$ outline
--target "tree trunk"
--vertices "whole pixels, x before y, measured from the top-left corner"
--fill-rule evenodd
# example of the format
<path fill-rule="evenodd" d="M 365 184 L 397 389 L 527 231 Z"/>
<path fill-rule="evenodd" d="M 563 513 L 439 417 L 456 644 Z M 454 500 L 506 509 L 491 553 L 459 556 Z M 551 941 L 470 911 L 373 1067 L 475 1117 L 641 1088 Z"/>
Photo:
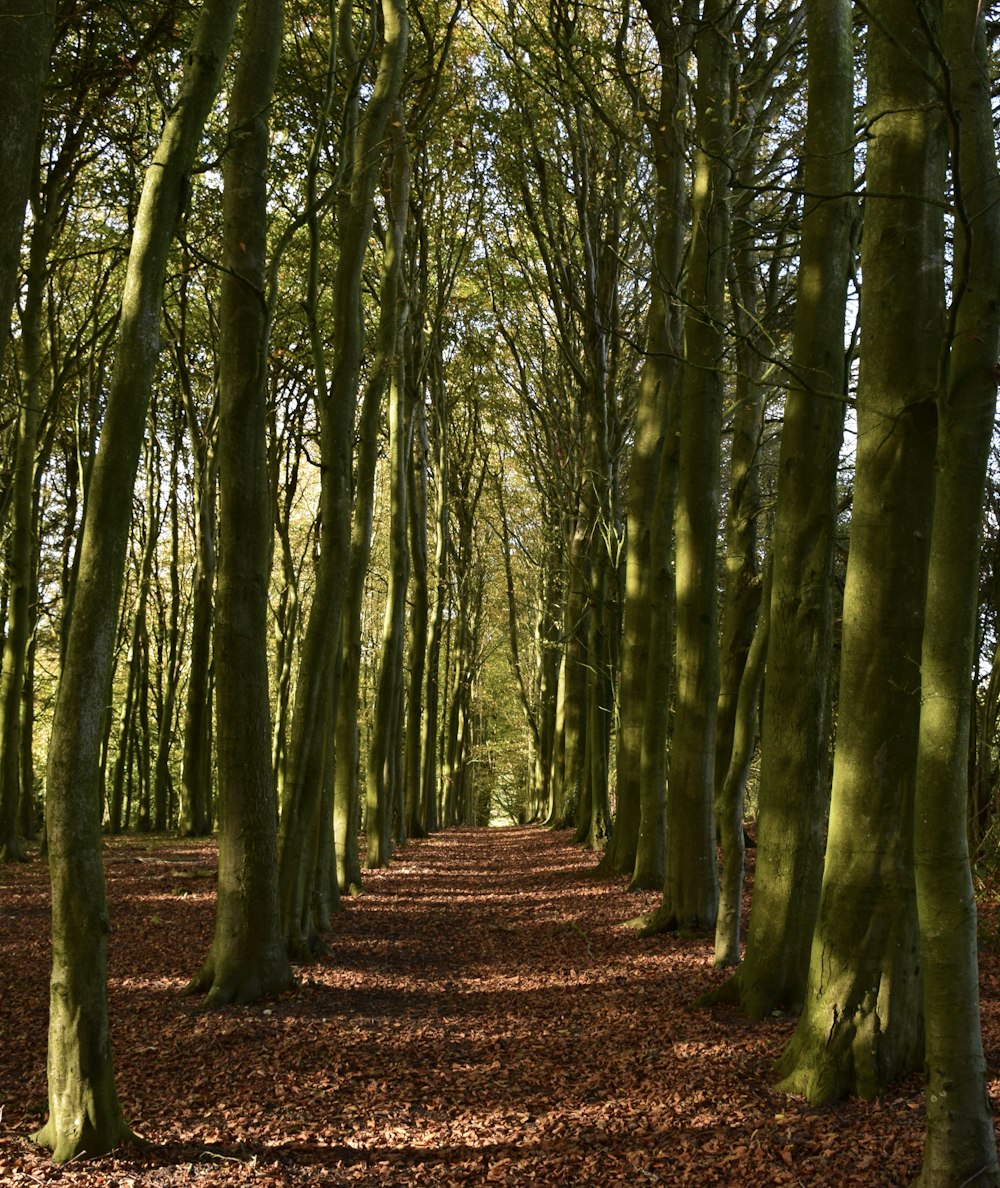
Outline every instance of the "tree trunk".
<path fill-rule="evenodd" d="M 181 397 L 184 407 L 192 454 L 194 515 L 194 570 L 192 580 L 192 618 L 188 654 L 188 683 L 185 697 L 181 781 L 178 828 L 183 836 L 205 836 L 211 832 L 213 773 L 213 630 L 216 560 L 216 494 L 218 478 L 217 429 L 217 395 L 204 421 L 199 415 L 187 360 L 187 288 L 182 289 L 180 322 L 174 345 Z"/>
<path fill-rule="evenodd" d="M 792 361 L 792 383 L 785 399 L 772 553 L 771 621 L 763 702 L 758 828 L 754 889 L 744 963 L 725 991 L 751 1019 L 780 1009 L 799 1010 L 802 1004 L 822 872 L 829 771 L 830 700 L 833 622 L 833 565 L 837 518 L 837 476 L 844 417 L 845 377 L 844 324 L 850 244 L 849 192 L 853 184 L 853 68 L 852 9 L 847 0 L 808 0 L 807 17 L 809 98 L 803 170 L 804 209 Z"/>
<path fill-rule="evenodd" d="M 36 595 L 34 587 L 36 545 L 34 541 L 35 471 L 39 429 L 42 415 L 42 356 L 43 306 L 48 254 L 52 244 L 54 211 L 41 209 L 42 201 L 36 201 L 24 305 L 21 317 L 21 359 L 23 402 L 18 422 L 15 448 L 10 542 L 7 553 L 8 604 L 0 692 L 0 862 L 25 860 L 18 819 L 21 796 L 22 701 L 31 628 L 31 602 Z"/>
<path fill-rule="evenodd" d="M 17 289 L 24 218 L 37 161 L 38 138 L 44 88 L 54 32 L 56 7 L 55 0 L 16 0 L 6 4 L 0 14 L 0 360 L 2 364 L 10 329 L 10 317 Z"/>
<path fill-rule="evenodd" d="M 647 118 L 652 143 L 656 183 L 651 298 L 628 496 L 628 547 L 620 688 L 621 718 L 618 751 L 618 796 L 635 799 L 635 838 L 629 845 L 612 836 L 617 865 L 631 853 L 631 862 L 626 868 L 632 889 L 659 890 L 664 885 L 666 758 L 670 697 L 673 681 L 674 579 L 672 564 L 672 532 L 676 501 L 679 328 L 678 303 L 684 247 L 685 168 L 683 111 L 686 95 L 687 38 L 664 0 L 649 0 L 643 6 L 657 42 L 661 78 L 658 106 Z"/>
<path fill-rule="evenodd" d="M 584 788 L 586 752 L 589 617 L 592 612 L 588 604 L 591 562 L 587 539 L 588 527 L 584 500 L 579 492 L 566 550 L 567 567 L 563 633 L 564 640 L 563 681 L 563 727 L 560 800 L 563 812 L 548 823 L 555 828 L 575 827 L 578 822 Z"/>
<path fill-rule="evenodd" d="M 422 703 L 421 746 L 421 790 L 424 818 L 431 833 L 440 827 L 438 790 L 439 779 L 437 732 L 440 701 L 440 669 L 445 613 L 448 597 L 449 526 L 450 521 L 448 443 L 448 412 L 439 343 L 435 342 L 432 348 L 429 370 L 433 412 L 435 417 L 436 493 L 435 524 L 434 584 L 428 634 L 425 681 Z"/>
<path fill-rule="evenodd" d="M 59 1162 L 112 1149 L 130 1135 L 117 1100 L 112 1067 L 107 1004 L 106 939 L 109 925 L 101 860 L 99 762 L 132 505 L 132 493 L 146 421 L 146 411 L 159 344 L 158 328 L 167 257 L 208 112 L 217 92 L 238 6 L 235 0 L 208 0 L 200 14 L 179 95 L 145 179 L 126 276 L 116 362 L 98 452 L 89 485 L 72 615 L 53 719 L 47 773 L 47 833 L 52 890 L 53 963 L 51 981 L 48 1063 L 49 1119 L 35 1137 Z"/>
<path fill-rule="evenodd" d="M 405 599 L 408 580 L 406 478 L 409 440 L 406 412 L 405 378 L 401 360 L 390 386 L 390 442 L 389 451 L 390 521 L 389 565 L 380 660 L 366 779 L 367 808 L 366 815 L 367 838 L 366 865 L 369 869 L 387 866 L 393 847 L 395 803 L 401 790 L 395 777 L 398 770 L 396 761 L 404 746 L 400 734 L 403 691 L 403 664 L 405 633 Z"/>
<path fill-rule="evenodd" d="M 165 690 L 159 710 L 157 746 L 154 768 L 153 802 L 154 806 L 153 827 L 158 831 L 165 831 L 173 816 L 171 801 L 172 797 L 171 754 L 174 735 L 177 690 L 180 683 L 181 653 L 182 648 L 180 611 L 181 605 L 180 573 L 181 569 L 178 476 L 183 430 L 175 424 L 172 430 L 170 478 L 170 533 L 171 537 L 170 602 L 163 625 L 167 636 L 164 680 Z"/>
<path fill-rule="evenodd" d="M 666 429 L 663 447 L 660 454 L 656 496 L 657 504 L 651 539 L 651 596 L 649 624 L 650 639 L 647 684 L 651 694 L 645 698 L 640 757 L 640 825 L 630 890 L 662 890 L 665 878 L 666 842 L 665 826 L 668 748 L 674 675 L 675 576 L 672 560 L 673 521 L 677 492 L 680 399 L 676 374 L 666 397 Z"/>
<path fill-rule="evenodd" d="M 268 111 L 280 55 L 283 18 L 283 0 L 251 0 L 245 15 L 243 42 L 229 106 L 230 147 L 224 163 L 223 230 L 224 269 L 220 302 L 220 562 L 215 624 L 217 670 L 217 725 L 219 793 L 219 854 L 215 934 L 206 960 L 187 988 L 187 993 L 206 992 L 208 1006 L 247 1002 L 285 989 L 293 982 L 282 930 L 278 891 L 275 778 L 272 766 L 267 642 L 271 520 L 266 461 L 267 315 L 264 301 L 267 213 Z"/>
<path fill-rule="evenodd" d="M 754 750 L 758 717 L 758 704 L 767 653 L 770 618 L 770 561 L 762 592 L 761 611 L 744 667 L 733 720 L 733 739 L 728 767 L 720 789 L 717 805 L 724 862 L 720 886 L 720 903 L 716 931 L 714 961 L 716 966 L 738 965 L 740 957 L 740 928 L 745 856 L 744 821 L 745 792 Z"/>
<path fill-rule="evenodd" d="M 921 667 L 921 713 L 915 808 L 915 874 L 924 990 L 926 1094 L 926 1132 L 920 1188 L 1000 1184 L 995 1128 L 988 1096 L 980 1024 L 975 895 L 970 872 L 966 820 L 969 734 L 979 586 L 979 534 L 997 390 L 996 362 L 1000 345 L 1000 301 L 995 280 L 1000 269 L 1000 194 L 982 16 L 966 4 L 946 0 L 942 44 L 950 70 L 948 109 L 953 121 L 952 155 L 956 219 L 951 341 L 946 390 L 941 393 L 934 510 Z"/>
<path fill-rule="evenodd" d="M 385 133 L 399 93 L 408 40 L 407 13 L 399 0 L 382 0 L 382 44 L 376 81 L 351 148 L 347 188 L 339 210 L 339 256 L 332 288 L 334 372 L 328 385 L 314 317 L 312 326 L 322 462 L 321 535 L 315 590 L 302 647 L 282 815 L 281 865 L 282 911 L 290 947 L 299 950 L 314 943 L 305 919 L 315 873 L 308 856 L 316 852 L 312 835 L 319 826 L 317 801 L 331 702 L 339 694 L 329 679 L 331 660 L 340 645 L 347 571 L 351 552 L 352 451 L 364 332 L 361 282 L 374 215 L 374 195 L 385 152 Z M 352 71 L 357 69 L 351 33 L 352 3 L 343 0 L 338 16 L 341 53 Z M 357 91 L 346 116 L 349 125 L 356 119 Z"/>
<path fill-rule="evenodd" d="M 421 717 L 427 647 L 429 605 L 427 575 L 427 485 L 426 481 L 428 445 L 423 394 L 419 391 L 412 402 L 414 419 L 413 431 L 414 445 L 408 467 L 409 497 L 409 531 L 412 595 L 409 614 L 409 681 L 406 705 L 405 746 L 403 766 L 406 810 L 406 834 L 412 838 L 426 837 L 427 831 L 421 787 Z"/>
<path fill-rule="evenodd" d="M 695 97 L 697 147 L 692 205 L 692 226 L 684 335 L 684 367 L 676 524 L 676 642 L 677 696 L 666 812 L 666 871 L 662 906 L 646 927 L 714 930 L 719 902 L 713 812 L 715 708 L 718 695 L 717 582 L 716 563 L 720 489 L 720 444 L 722 417 L 722 334 L 728 250 L 728 218 L 723 193 L 728 130 L 728 20 L 722 0 L 706 0 L 694 46 L 698 69 Z"/>
<path fill-rule="evenodd" d="M 912 0 L 883 0 L 873 10 L 868 49 L 868 145 L 860 318 L 863 346 L 858 392 L 858 447 L 850 549 L 846 581 L 838 726 L 826 860 L 802 1015 L 780 1062 L 783 1088 L 818 1102 L 850 1093 L 869 1098 L 920 1065 L 923 1044 L 920 970 L 913 874 L 913 801 L 920 707 L 920 656 L 932 507 L 936 415 L 935 400 L 943 332 L 943 235 L 944 151 L 931 47 Z"/>

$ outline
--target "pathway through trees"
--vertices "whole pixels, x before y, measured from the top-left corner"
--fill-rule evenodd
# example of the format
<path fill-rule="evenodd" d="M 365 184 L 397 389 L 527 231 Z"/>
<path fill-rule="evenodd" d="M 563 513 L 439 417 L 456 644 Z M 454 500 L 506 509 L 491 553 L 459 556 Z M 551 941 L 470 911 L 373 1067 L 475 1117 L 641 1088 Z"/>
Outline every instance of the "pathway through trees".
<path fill-rule="evenodd" d="M 106 849 L 113 928 L 110 947 L 112 1027 L 119 1091 L 126 1117 L 154 1147 L 58 1168 L 22 1139 L 42 1122 L 48 973 L 45 864 L 1 867 L 0 1016 L 0 1182 L 96 1185 L 502 1184 L 901 1185 L 919 1171 L 923 1120 L 920 1085 L 911 1081 L 880 1102 L 811 1107 L 773 1091 L 769 1066 L 792 1028 L 787 1018 L 751 1026 L 728 1010 L 690 1011 L 686 1005 L 717 980 L 709 943 L 663 936 L 643 941 L 619 924 L 659 901 L 588 876 L 594 859 L 570 844 L 568 834 L 516 829 L 449 831 L 407 846 L 390 869 L 366 875 L 366 892 L 335 919 L 330 958 L 300 970 L 296 989 L 269 1003 L 210 1012 L 178 996 L 212 935 L 214 849 L 205 844 L 153 838 L 111 840 Z M 984 1031 L 990 1068 L 998 1066 L 994 950 L 984 952 Z"/>

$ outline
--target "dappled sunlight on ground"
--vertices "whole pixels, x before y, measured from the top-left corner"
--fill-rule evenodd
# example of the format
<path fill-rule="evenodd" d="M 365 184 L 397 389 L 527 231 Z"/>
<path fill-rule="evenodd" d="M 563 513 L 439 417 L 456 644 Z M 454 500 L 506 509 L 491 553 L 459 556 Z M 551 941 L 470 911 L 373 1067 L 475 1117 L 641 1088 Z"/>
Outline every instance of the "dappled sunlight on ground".
<path fill-rule="evenodd" d="M 213 925 L 215 848 L 204 843 L 118 838 L 108 846 L 110 998 L 118 1088 L 127 1118 L 154 1147 L 57 1169 L 23 1140 L 44 1118 L 48 956 L 47 881 L 42 863 L 1 870 L 5 930 L 0 978 L 0 1182 L 100 1185 L 512 1184 L 891 1185 L 907 1183 L 918 1170 L 923 1127 L 920 1086 L 910 1082 L 881 1102 L 814 1108 L 775 1092 L 770 1069 L 793 1025 L 785 1018 L 751 1025 L 727 1008 L 694 1012 L 689 1004 L 726 975 L 712 967 L 711 941 L 662 936 L 642 939 L 623 923 L 658 905 L 659 895 L 627 893 L 624 880 L 594 879 L 595 856 L 570 845 L 569 834 L 517 827 L 490 831 L 450 830 L 402 849 L 390 869 L 365 873 L 365 890 L 333 921 L 329 957 L 297 969 L 297 986 L 272 1001 L 208 1012 L 179 994 L 209 948 Z"/>

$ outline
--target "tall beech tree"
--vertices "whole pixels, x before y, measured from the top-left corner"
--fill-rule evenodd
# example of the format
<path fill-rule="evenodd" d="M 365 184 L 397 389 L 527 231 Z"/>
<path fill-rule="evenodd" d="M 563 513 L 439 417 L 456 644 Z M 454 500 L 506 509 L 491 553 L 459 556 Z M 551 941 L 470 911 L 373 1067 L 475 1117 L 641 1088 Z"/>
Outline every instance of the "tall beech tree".
<path fill-rule="evenodd" d="M 387 864 L 403 821 L 403 757 L 405 605 L 409 571 L 409 556 L 407 543 L 408 509 L 408 474 L 411 451 L 412 411 L 410 405 L 405 346 L 409 308 L 406 284 L 399 286 L 393 311 L 395 350 L 391 360 L 389 386 L 389 447 L 388 451 L 389 523 L 388 573 L 377 685 L 367 761 L 366 797 L 367 867 L 376 868 Z M 409 202 L 410 162 L 400 111 L 394 120 L 389 229 L 388 242 L 397 259 L 402 257 Z"/>
<path fill-rule="evenodd" d="M 783 1088 L 819 1102 L 849 1092 L 873 1097 L 895 1078 L 920 1066 L 923 1046 L 921 986 L 913 868 L 913 803 L 920 711 L 920 659 L 932 508 L 937 389 L 944 328 L 944 124 L 935 80 L 938 76 L 935 34 L 941 10 L 914 0 L 884 0 L 872 6 L 867 49 L 867 149 L 860 319 L 863 346 L 858 385 L 858 434 L 855 491 L 844 603 L 840 692 L 831 809 L 822 888 L 801 1015 L 794 1036 L 780 1058 Z"/>
<path fill-rule="evenodd" d="M 844 331 L 851 244 L 851 190 L 854 178 L 853 47 L 851 6 L 843 0 L 807 0 L 807 108 L 803 166 L 804 197 L 793 343 L 781 434 L 772 556 L 771 624 L 764 691 L 755 884 L 744 963 L 723 990 L 752 1018 L 801 1007 L 822 873 L 829 766 L 830 703 L 833 621 L 833 567 L 837 520 L 837 477 L 846 398 Z"/>
<path fill-rule="evenodd" d="M 655 173 L 655 193 L 650 298 L 645 355 L 638 394 L 627 496 L 627 544 L 617 751 L 617 813 L 604 864 L 608 869 L 630 875 L 634 889 L 660 889 L 664 880 L 667 725 L 672 681 L 674 584 L 671 560 L 676 481 L 676 425 L 680 347 L 680 291 L 685 238 L 683 213 L 686 205 L 684 154 L 686 135 L 684 116 L 689 33 L 684 15 L 660 0 L 647 0 L 643 7 L 656 42 L 659 64 L 659 92 L 654 105 L 644 99 L 620 54 L 619 69 L 645 115 Z"/>
<path fill-rule="evenodd" d="M 927 1134 L 920 1183 L 923 1188 L 945 1188 L 958 1184 L 1000 1184 L 995 1127 L 985 1087 L 985 1064 L 980 1033 L 975 898 L 970 874 L 967 826 L 969 732 L 973 691 L 968 675 L 974 669 L 980 523 L 990 444 L 994 426 L 1000 340 L 1000 300 L 995 281 L 1000 265 L 1000 192 L 982 14 L 954 0 L 945 0 L 939 51 L 948 66 L 943 95 L 950 133 L 955 241 L 948 353 L 940 390 L 934 512 L 921 662 L 921 707 L 915 795 L 915 872 L 924 994 Z"/>
<path fill-rule="evenodd" d="M 191 447 L 193 519 L 194 526 L 191 623 L 187 654 L 187 681 L 183 720 L 178 826 L 183 835 L 204 836 L 210 832 L 212 816 L 213 766 L 213 666 L 212 655 L 215 581 L 217 564 L 218 404 L 217 386 L 209 377 L 204 385 L 211 388 L 210 402 L 199 398 L 198 374 L 187 356 L 190 349 L 188 312 L 190 288 L 185 270 L 179 297 L 179 310 L 172 336 L 178 386 Z"/>
<path fill-rule="evenodd" d="M 270 140 L 268 114 L 281 52 L 284 0 L 250 0 L 245 13 L 240 56 L 229 101 L 229 145 L 223 165 L 223 275 L 220 302 L 220 396 L 219 400 L 220 558 L 215 624 L 217 679 L 217 741 L 219 792 L 219 851 L 215 933 L 207 958 L 186 989 L 189 994 L 205 991 L 207 1004 L 244 1003 L 288 988 L 292 980 L 281 921 L 278 891 L 277 798 L 272 764 L 267 639 L 267 599 L 271 559 L 271 521 L 266 458 L 268 312 L 264 301 L 267 240 L 267 170 Z"/>
<path fill-rule="evenodd" d="M 43 185 L 37 175 L 32 190 L 34 221 L 29 244 L 29 262 L 21 320 L 22 406 L 17 424 L 11 506 L 11 536 L 7 553 L 6 576 L 8 584 L 7 626 L 0 679 L 0 861 L 23 860 L 25 856 L 19 831 L 19 805 L 22 788 L 21 751 L 28 723 L 22 724 L 22 703 L 31 631 L 31 603 L 36 596 L 35 535 L 36 531 L 35 474 L 44 399 L 43 308 L 47 277 L 47 261 L 60 215 L 56 200 L 62 179 L 59 170 Z"/>
<path fill-rule="evenodd" d="M 728 62 L 732 38 L 730 9 L 723 3 L 705 0 L 695 30 L 695 161 L 691 211 L 692 225 L 683 336 L 684 355 L 681 400 L 676 521 L 676 636 L 677 704 L 670 758 L 670 788 L 667 798 L 665 883 L 661 909 L 641 921 L 643 930 L 681 928 L 714 929 L 719 906 L 713 810 L 714 772 L 714 720 L 718 688 L 718 640 L 714 608 L 717 578 L 716 544 L 720 494 L 720 443 L 722 422 L 725 295 L 729 229 L 724 193 L 729 173 Z"/>
<path fill-rule="evenodd" d="M 110 683 L 114 637 L 122 584 L 134 484 L 146 421 L 146 411 L 159 345 L 159 322 L 167 258 L 208 113 L 217 93 L 238 7 L 236 0 L 208 0 L 200 10 L 181 85 L 145 179 L 128 264 L 114 372 L 84 517 L 74 603 L 53 719 L 46 777 L 46 821 L 52 889 L 52 963 L 48 1058 L 49 1117 L 35 1141 L 52 1149 L 56 1162 L 113 1149 L 130 1134 L 121 1112 L 114 1083 L 108 1018 L 106 948 L 109 925 L 101 857 L 99 780 L 101 740 Z"/>
<path fill-rule="evenodd" d="M 362 104 L 363 56 L 354 44 L 352 0 L 341 0 L 337 31 L 342 59 L 353 81 L 343 117 L 346 135 L 345 170 L 336 207 L 339 252 L 332 285 L 332 366 L 327 384 L 325 367 L 317 368 L 316 377 L 321 460 L 321 530 L 315 589 L 303 640 L 289 750 L 287 779 L 282 801 L 281 850 L 282 911 L 288 943 L 293 950 L 314 945 L 310 903 L 316 867 L 313 858 L 317 828 L 333 828 L 332 822 L 318 823 L 318 797 L 324 781 L 328 734 L 333 720 L 335 688 L 329 674 L 341 635 L 347 569 L 351 551 L 351 500 L 355 420 L 364 348 L 363 271 L 373 224 L 375 193 L 387 152 L 386 132 L 400 93 L 407 52 L 409 25 L 405 5 L 396 0 L 383 0 L 377 15 L 372 13 L 372 45 L 379 47 L 377 72 L 366 103 Z"/>

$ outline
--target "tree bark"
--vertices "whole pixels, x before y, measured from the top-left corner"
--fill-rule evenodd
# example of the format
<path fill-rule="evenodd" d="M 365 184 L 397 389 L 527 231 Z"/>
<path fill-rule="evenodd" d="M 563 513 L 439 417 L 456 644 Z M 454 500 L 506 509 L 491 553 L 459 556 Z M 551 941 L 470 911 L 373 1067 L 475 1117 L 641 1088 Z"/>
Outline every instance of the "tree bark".
<path fill-rule="evenodd" d="M 733 738 L 729 762 L 718 796 L 720 837 L 724 860 L 720 884 L 720 902 L 716 930 L 714 961 L 716 966 L 736 966 L 740 959 L 740 926 L 745 860 L 744 815 L 745 795 L 755 744 L 760 690 L 763 682 L 770 623 L 770 562 L 763 583 L 761 610 L 743 671 L 733 719 Z"/>
<path fill-rule="evenodd" d="M 944 148 L 932 49 L 915 0 L 883 0 L 873 8 L 868 50 L 868 145 L 860 318 L 863 347 L 858 390 L 858 447 L 850 549 L 845 590 L 839 715 L 826 860 L 802 1015 L 779 1064 L 784 1089 L 820 1102 L 848 1093 L 870 1098 L 919 1065 L 923 1046 L 920 969 L 913 873 L 913 801 L 920 707 L 920 656 L 932 507 L 938 371 L 943 338 L 944 238 L 941 202 L 944 191 Z"/>
<path fill-rule="evenodd" d="M 24 217 L 36 164 L 43 95 L 54 31 L 56 7 L 55 0 L 13 0 L 0 13 L 0 365 L 3 359 L 10 330 L 10 317 L 17 288 Z"/>
<path fill-rule="evenodd" d="M 293 980 L 284 942 L 278 893 L 276 786 L 271 760 L 267 602 L 271 559 L 271 519 L 266 452 L 267 354 L 268 316 L 264 298 L 267 216 L 268 111 L 280 57 L 283 22 L 283 0 L 251 0 L 245 15 L 243 41 L 229 106 L 230 147 L 224 163 L 223 230 L 224 269 L 220 301 L 220 566 L 215 618 L 219 800 L 219 854 L 215 934 L 206 960 L 187 988 L 187 993 L 205 992 L 208 1006 L 248 1002 L 286 989 Z"/>
<path fill-rule="evenodd" d="M 346 116 L 351 157 L 345 191 L 338 213 L 339 256 L 333 286 L 333 372 L 327 385 L 322 353 L 314 347 L 322 461 L 321 536 L 315 588 L 301 653 L 282 813 L 281 865 L 282 909 L 289 946 L 299 950 L 313 945 L 312 926 L 304 923 L 315 870 L 308 856 L 315 852 L 314 835 L 319 824 L 317 798 L 327 740 L 326 728 L 337 691 L 329 679 L 331 660 L 340 645 L 347 574 L 351 549 L 352 452 L 364 333 L 363 308 L 361 298 L 362 272 L 374 217 L 374 195 L 384 159 L 386 130 L 399 94 L 408 41 L 408 21 L 405 6 L 397 0 L 383 0 L 381 8 L 383 41 L 375 84 L 354 138 L 359 94 L 352 96 Z M 342 0 L 338 15 L 341 53 L 353 72 L 357 67 L 351 32 L 352 0 Z"/>
<path fill-rule="evenodd" d="M 642 370 L 628 501 L 628 548 L 620 689 L 621 719 L 618 750 L 618 797 L 636 798 L 635 839 L 629 846 L 612 837 L 612 845 L 632 855 L 630 888 L 638 890 L 662 889 L 665 875 L 665 808 L 668 724 L 673 683 L 674 579 L 672 552 L 677 483 L 678 360 L 680 353 L 679 298 L 684 251 L 685 167 L 683 109 L 686 98 L 687 33 L 664 0 L 648 0 L 643 6 L 656 39 L 661 72 L 658 104 L 647 118 L 653 150 L 656 186 L 651 295 L 646 354 Z"/>
<path fill-rule="evenodd" d="M 785 399 L 772 553 L 771 623 L 763 701 L 758 827 L 754 889 L 744 963 L 724 991 L 753 1019 L 780 1009 L 799 1010 L 802 1004 L 822 872 L 829 771 L 830 700 L 833 624 L 833 563 L 837 524 L 837 476 L 845 406 L 844 325 L 850 245 L 850 191 L 853 184 L 853 65 L 852 10 L 847 0 L 808 0 L 808 103 L 803 175 L 805 194 L 790 387 Z"/>
<path fill-rule="evenodd" d="M 1000 269 L 1000 190 L 992 120 L 986 44 L 981 15 L 966 4 L 945 0 L 942 45 L 949 70 L 945 105 L 951 131 L 952 170 L 956 208 L 954 270 L 947 383 L 940 399 L 934 513 L 921 665 L 921 709 L 915 807 L 915 872 L 924 992 L 926 1093 L 926 1130 L 920 1188 L 1000 1184 L 995 1128 L 988 1096 L 980 1026 L 976 904 L 969 863 L 967 821 L 969 732 L 974 693 L 969 679 L 975 660 L 981 519 L 998 383 L 996 362 L 1000 345 L 1000 301 L 995 280 Z"/>
<path fill-rule="evenodd" d="M 146 411 L 159 345 L 158 331 L 167 257 L 208 112 L 216 96 L 238 6 L 236 0 L 208 0 L 200 13 L 179 95 L 145 179 L 127 268 L 116 360 L 99 447 L 88 490 L 72 616 L 53 718 L 47 773 L 47 833 L 52 889 L 53 963 L 51 981 L 48 1068 L 49 1119 L 35 1137 L 60 1163 L 84 1153 L 95 1155 L 111 1150 L 129 1136 L 115 1092 L 108 1024 L 106 945 L 109 925 L 101 860 L 99 772 L 101 747 L 132 506 L 132 493 L 146 421 Z"/>
<path fill-rule="evenodd" d="M 696 37 L 697 81 L 695 89 L 696 139 L 691 238 L 684 331 L 684 353 L 676 525 L 676 650 L 677 696 L 666 812 L 666 868 L 662 906 L 647 922 L 647 929 L 714 930 L 719 903 L 713 811 L 715 709 L 718 695 L 719 663 L 715 606 L 717 599 L 717 539 L 720 493 L 720 444 L 722 417 L 722 328 L 728 251 L 728 219 L 724 198 L 728 128 L 728 10 L 720 0 L 705 0 Z"/>

